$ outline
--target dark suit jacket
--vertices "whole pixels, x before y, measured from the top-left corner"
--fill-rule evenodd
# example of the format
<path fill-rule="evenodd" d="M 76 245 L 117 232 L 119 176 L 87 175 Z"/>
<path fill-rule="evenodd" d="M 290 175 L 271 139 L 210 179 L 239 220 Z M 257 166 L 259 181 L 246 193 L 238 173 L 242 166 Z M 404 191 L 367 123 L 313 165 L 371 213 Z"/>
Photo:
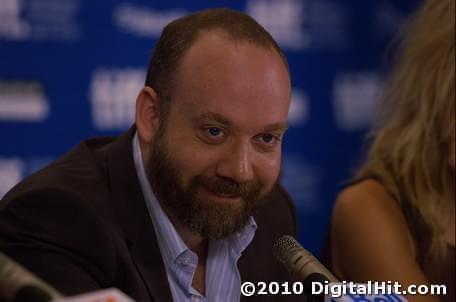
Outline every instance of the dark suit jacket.
<path fill-rule="evenodd" d="M 14 188 L 5 196 L 0 205 L 0 251 L 7 254 L 66 295 L 70 295 L 115 286 L 138 301 L 172 301 L 170 290 L 155 234 L 139 184 L 134 166 L 131 145 L 135 128 L 116 138 L 97 138 L 84 141 L 52 164 L 28 178 Z M 273 257 L 271 247 L 276 239 L 285 234 L 294 234 L 296 225 L 293 206 L 286 192 L 277 185 L 266 204 L 255 216 L 258 226 L 254 239 L 242 255 L 238 263 L 242 281 L 274 281 L 289 280 L 289 275 Z M 282 296 L 255 296 L 241 299 L 251 301 L 303 301 L 302 297 Z"/>

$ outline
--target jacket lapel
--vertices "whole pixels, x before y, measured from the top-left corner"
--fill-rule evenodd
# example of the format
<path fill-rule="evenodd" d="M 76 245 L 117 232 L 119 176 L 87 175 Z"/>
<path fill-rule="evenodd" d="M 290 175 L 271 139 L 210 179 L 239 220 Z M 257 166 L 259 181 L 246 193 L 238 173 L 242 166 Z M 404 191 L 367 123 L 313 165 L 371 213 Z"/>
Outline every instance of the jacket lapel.
<path fill-rule="evenodd" d="M 172 298 L 167 278 L 166 273 L 153 227 L 138 180 L 133 160 L 132 145 L 132 140 L 136 130 L 134 126 L 130 130 L 120 136 L 109 146 L 108 155 L 108 166 L 113 206 L 118 216 L 127 241 L 131 246 L 130 251 L 132 259 L 141 276 L 150 295 L 155 301 L 172 301 Z"/>

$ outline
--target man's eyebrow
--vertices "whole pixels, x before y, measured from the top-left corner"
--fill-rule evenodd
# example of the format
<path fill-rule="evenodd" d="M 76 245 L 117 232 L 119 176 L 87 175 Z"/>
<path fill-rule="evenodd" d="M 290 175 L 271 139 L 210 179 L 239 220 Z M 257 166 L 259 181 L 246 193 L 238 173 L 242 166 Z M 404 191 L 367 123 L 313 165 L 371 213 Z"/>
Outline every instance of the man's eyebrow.
<path fill-rule="evenodd" d="M 227 119 L 227 118 L 217 113 L 211 112 L 205 112 L 201 114 L 192 119 L 193 123 L 196 124 L 204 122 L 216 122 L 228 127 L 232 125 L 232 122 Z M 265 126 L 262 130 L 264 132 L 273 132 L 275 131 L 284 132 L 288 129 L 288 125 L 285 123 L 278 122 L 280 123 L 276 123 Z"/>
<path fill-rule="evenodd" d="M 273 132 L 275 131 L 284 132 L 288 129 L 288 125 L 285 123 L 273 123 L 275 124 L 268 125 L 263 128 L 263 131 L 266 132 Z"/>
<path fill-rule="evenodd" d="M 226 126 L 230 126 L 232 124 L 228 119 L 221 115 L 217 113 L 209 112 L 205 112 L 193 118 L 193 123 L 200 123 L 205 121 L 209 121 L 213 122 L 213 121 L 217 122 Z"/>

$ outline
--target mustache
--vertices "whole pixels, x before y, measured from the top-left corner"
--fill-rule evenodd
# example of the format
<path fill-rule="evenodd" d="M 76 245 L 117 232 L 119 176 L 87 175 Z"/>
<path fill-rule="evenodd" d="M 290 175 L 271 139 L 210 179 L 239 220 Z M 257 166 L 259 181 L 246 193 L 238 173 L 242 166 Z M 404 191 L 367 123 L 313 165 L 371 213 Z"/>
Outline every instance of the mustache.
<path fill-rule="evenodd" d="M 197 185 L 203 186 L 203 187 L 212 192 L 217 194 L 226 195 L 236 198 L 240 197 L 245 200 L 249 200 L 257 198 L 259 195 L 261 190 L 261 186 L 259 182 L 254 180 L 247 182 L 243 183 L 239 183 L 231 179 L 218 177 L 212 177 L 199 175 L 195 180 Z"/>

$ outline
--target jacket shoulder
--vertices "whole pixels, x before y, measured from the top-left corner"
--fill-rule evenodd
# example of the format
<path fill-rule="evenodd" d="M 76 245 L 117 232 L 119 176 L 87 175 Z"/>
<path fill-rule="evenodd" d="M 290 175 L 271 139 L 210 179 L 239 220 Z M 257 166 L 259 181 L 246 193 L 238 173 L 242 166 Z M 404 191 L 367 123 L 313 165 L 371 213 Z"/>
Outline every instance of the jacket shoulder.
<path fill-rule="evenodd" d="M 0 201 L 0 209 L 5 207 L 14 200 L 19 198 L 23 195 L 35 192 L 51 192 L 54 190 L 64 192 L 71 192 L 76 195 L 83 195 L 87 193 L 100 191 L 101 188 L 106 187 L 106 177 L 102 177 L 107 173 L 106 155 L 104 154 L 113 138 L 94 138 L 82 142 L 62 156 L 45 167 L 32 174 L 13 187 Z"/>

